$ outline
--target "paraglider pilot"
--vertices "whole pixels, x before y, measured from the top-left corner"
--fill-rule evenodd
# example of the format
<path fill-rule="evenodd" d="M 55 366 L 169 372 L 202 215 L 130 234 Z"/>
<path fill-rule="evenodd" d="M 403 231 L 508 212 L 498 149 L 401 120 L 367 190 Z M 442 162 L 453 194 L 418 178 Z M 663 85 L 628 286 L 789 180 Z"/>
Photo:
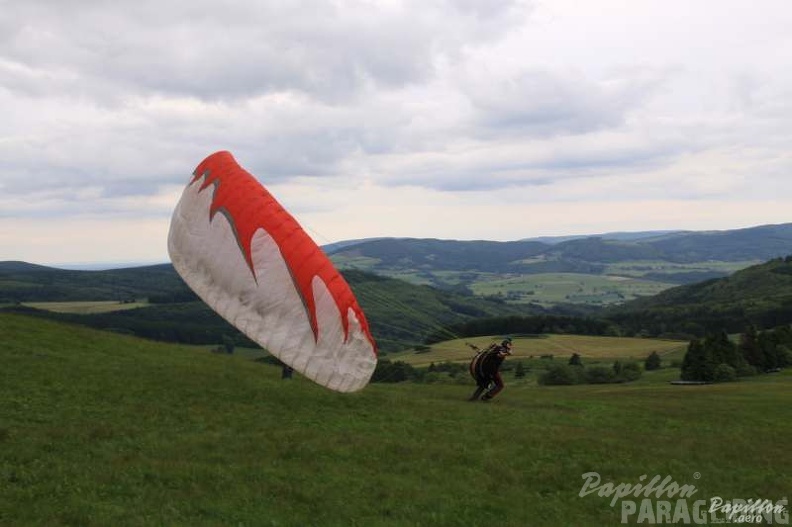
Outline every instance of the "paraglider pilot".
<path fill-rule="evenodd" d="M 512 343 L 512 339 L 508 337 L 499 344 L 494 344 L 484 350 L 479 351 L 470 363 L 470 372 L 477 384 L 477 388 L 469 399 L 470 401 L 481 400 L 486 401 L 492 399 L 505 387 L 499 370 L 506 356 L 511 355 Z"/>

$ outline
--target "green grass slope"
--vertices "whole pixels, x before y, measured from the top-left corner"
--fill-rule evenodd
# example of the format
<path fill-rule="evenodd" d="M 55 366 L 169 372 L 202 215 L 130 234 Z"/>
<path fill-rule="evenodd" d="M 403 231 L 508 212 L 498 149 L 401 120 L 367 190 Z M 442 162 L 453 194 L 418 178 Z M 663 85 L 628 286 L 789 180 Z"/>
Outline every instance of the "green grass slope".
<path fill-rule="evenodd" d="M 372 385 L 357 394 L 336 394 L 300 378 L 281 382 L 278 369 L 193 348 L 156 343 L 18 315 L 0 314 L 0 512 L 0 525 L 167 526 L 414 526 L 539 526 L 620 525 L 620 507 L 595 494 L 579 497 L 584 472 L 597 471 L 605 481 L 636 483 L 643 474 L 673 477 L 680 484 L 695 484 L 698 499 L 763 498 L 777 500 L 788 495 L 792 462 L 788 454 L 792 401 L 792 377 L 788 373 L 758 377 L 734 384 L 676 388 L 647 374 L 635 384 L 611 386 L 542 387 L 512 384 L 491 404 L 463 402 L 471 387 L 454 385 Z"/>

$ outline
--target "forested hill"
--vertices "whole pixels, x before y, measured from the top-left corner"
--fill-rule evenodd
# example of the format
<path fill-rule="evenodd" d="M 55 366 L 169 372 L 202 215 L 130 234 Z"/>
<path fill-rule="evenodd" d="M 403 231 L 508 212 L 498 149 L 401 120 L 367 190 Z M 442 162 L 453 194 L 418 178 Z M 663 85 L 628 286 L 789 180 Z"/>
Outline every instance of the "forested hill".
<path fill-rule="evenodd" d="M 86 315 L 40 312 L 44 316 L 77 322 L 100 328 L 111 328 L 155 339 L 197 343 L 218 343 L 226 335 L 237 333 L 192 295 L 170 265 L 154 266 L 106 271 L 67 271 L 13 262 L 0 264 L 0 304 L 6 303 L 6 309 L 20 309 L 7 305 L 22 302 L 57 300 L 113 300 L 121 302 L 151 295 L 147 307 Z M 728 277 L 670 289 L 656 296 L 644 298 L 598 312 L 599 317 L 610 320 L 625 334 L 701 336 L 710 331 L 742 332 L 751 323 L 762 329 L 792 323 L 792 255 L 739 271 Z M 442 327 L 477 319 L 518 315 L 572 314 L 560 307 L 551 310 L 531 304 L 510 304 L 501 300 L 471 296 L 408 283 L 368 273 L 349 270 L 344 273 L 367 314 L 376 338 L 384 350 L 403 349 L 406 345 L 419 343 Z"/>
<path fill-rule="evenodd" d="M 677 285 L 694 283 L 727 276 L 735 271 L 792 253 L 792 223 L 722 231 L 666 231 L 605 234 L 601 235 L 531 239 L 507 242 L 398 238 L 379 238 L 326 246 L 325 250 L 339 268 L 363 270 L 413 283 L 483 295 L 498 295 L 510 302 L 555 306 L 567 303 L 593 308 L 654 294 Z"/>
<path fill-rule="evenodd" d="M 170 264 L 166 264 L 99 271 L 66 270 L 16 261 L 0 261 L 0 303 L 39 301 L 129 300 L 139 298 L 147 298 L 152 301 L 179 301 L 198 300 L 187 287 Z"/>
<path fill-rule="evenodd" d="M 245 343 L 245 339 L 213 312 L 191 292 L 170 264 L 103 271 L 70 271 L 16 262 L 0 262 L 0 308 L 5 303 L 5 309 L 30 311 L 18 303 L 58 301 L 124 301 L 148 299 L 146 307 L 89 314 L 59 313 L 36 311 L 37 315 L 100 328 L 125 332 L 152 339 L 200 344 L 221 342 L 224 336 L 230 336 L 239 343 Z M 527 305 L 515 306 L 493 299 L 479 298 L 412 284 L 363 272 L 350 270 L 343 273 L 368 317 L 374 335 L 382 350 L 399 350 L 409 346 L 422 343 L 427 335 L 446 325 L 461 323 L 474 318 L 546 313 L 545 309 Z"/>
<path fill-rule="evenodd" d="M 731 332 L 742 332 L 750 323 L 764 329 L 792 323 L 792 255 L 739 271 L 728 277 L 672 288 L 652 297 L 639 299 L 606 310 L 604 314 L 624 327 L 636 331 L 646 331 L 653 334 L 668 332 L 677 332 L 700 335 L 706 332 L 724 329 Z"/>
<path fill-rule="evenodd" d="M 606 235 L 582 237 L 556 243 L 529 240 L 509 242 L 440 240 L 431 239 L 393 238 L 365 240 L 353 244 L 331 247 L 327 251 L 338 262 L 371 269 L 464 270 L 491 272 L 517 272 L 526 273 L 569 270 L 576 268 L 596 268 L 608 263 L 642 260 L 655 260 L 679 263 L 691 263 L 712 260 L 728 262 L 739 261 L 764 261 L 792 253 L 792 223 L 723 231 L 686 231 L 643 235 L 634 239 L 621 236 L 610 238 Z"/>

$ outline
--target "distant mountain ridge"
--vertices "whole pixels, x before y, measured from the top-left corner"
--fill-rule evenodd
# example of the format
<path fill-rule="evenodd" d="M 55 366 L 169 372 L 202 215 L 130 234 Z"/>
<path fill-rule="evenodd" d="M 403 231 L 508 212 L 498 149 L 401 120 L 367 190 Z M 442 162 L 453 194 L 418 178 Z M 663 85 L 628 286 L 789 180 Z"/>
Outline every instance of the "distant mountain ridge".
<path fill-rule="evenodd" d="M 535 262 L 520 262 L 541 256 L 546 259 L 584 261 L 596 263 L 631 260 L 659 259 L 681 263 L 697 262 L 707 260 L 729 261 L 766 260 L 792 253 L 792 223 L 721 231 L 654 231 L 583 236 L 534 238 L 508 242 L 443 240 L 431 238 L 381 238 L 361 241 L 326 248 L 329 255 L 338 257 L 347 256 L 377 258 L 382 265 L 401 265 L 409 263 L 425 267 L 437 267 L 478 269 L 477 265 L 492 266 L 492 259 L 506 262 L 527 273 Z"/>
<path fill-rule="evenodd" d="M 441 287 L 466 287 L 484 278 L 483 274 L 505 277 L 558 273 L 591 275 L 640 277 L 666 286 L 726 276 L 734 270 L 792 253 L 792 223 L 722 231 L 658 231 L 575 237 L 563 240 L 553 239 L 548 243 L 532 239 L 508 242 L 397 238 L 366 240 L 332 248 L 328 252 L 339 267 L 359 269 Z M 712 262 L 734 264 L 721 265 Z"/>
<path fill-rule="evenodd" d="M 536 241 L 552 245 L 563 242 L 587 238 L 601 238 L 606 240 L 627 241 L 634 241 L 692 232 L 693 231 L 675 230 L 658 230 L 654 231 L 637 231 L 633 232 L 627 231 L 612 232 L 599 234 L 569 235 L 553 236 L 542 236 L 523 239 L 519 241 Z"/>
<path fill-rule="evenodd" d="M 324 250 L 342 271 L 358 270 L 469 295 L 495 296 L 509 303 L 538 304 L 544 307 L 571 304 L 599 307 L 654 294 L 674 286 L 728 276 L 735 271 L 792 253 L 792 223 L 719 231 L 658 231 L 622 232 L 562 239 L 554 238 L 548 243 L 531 239 L 505 242 L 481 240 L 475 241 L 405 238 L 373 238 L 344 241 L 324 246 Z M 98 271 L 93 274 L 75 270 L 63 271 L 71 274 L 50 274 L 54 269 L 21 262 L 0 262 L 0 298 L 70 300 L 77 296 L 95 299 L 143 296 L 181 295 L 168 279 L 141 294 L 134 269 L 150 268 L 161 273 L 170 264 Z M 25 270 L 41 274 L 37 279 L 48 277 L 46 289 L 41 283 L 27 283 L 28 277 L 14 275 Z M 81 284 L 80 288 L 60 286 Z"/>
<path fill-rule="evenodd" d="M 550 307 L 566 304 L 598 308 L 652 295 L 675 286 L 728 276 L 735 271 L 792 253 L 792 223 L 718 231 L 660 231 L 618 232 L 601 235 L 511 241 L 471 241 L 407 238 L 385 238 L 365 240 L 325 249 L 339 268 L 361 270 L 414 283 L 485 296 L 496 296 L 510 303 L 535 304 Z"/>
<path fill-rule="evenodd" d="M 415 263 L 428 268 L 448 265 L 452 268 L 459 268 L 465 265 L 459 258 L 469 258 L 468 264 L 496 259 L 519 265 L 520 260 L 541 257 L 545 260 L 557 260 L 568 259 L 591 262 L 612 262 L 632 258 L 643 259 L 655 257 L 674 262 L 697 262 L 706 260 L 729 261 L 762 261 L 792 253 L 792 222 L 728 230 L 692 231 L 688 230 L 622 231 L 598 234 L 532 237 L 513 241 L 498 241 L 478 240 L 470 241 L 430 238 L 378 237 L 344 240 L 323 245 L 322 250 L 343 264 L 351 258 L 383 258 L 381 266 Z M 19 269 L 107 270 L 161 265 L 152 263 L 106 264 L 93 263 L 43 266 L 33 263 L 14 261 L 0 261 L 0 271 Z M 532 269 L 530 265 L 520 271 L 529 273 Z"/>
<path fill-rule="evenodd" d="M 697 335 L 716 330 L 743 331 L 748 323 L 767 328 L 792 323 L 792 223 L 720 232 L 678 232 L 640 237 L 635 241 L 589 237 L 551 244 L 534 241 L 515 242 L 391 239 L 364 240 L 340 247 L 330 255 L 344 268 L 344 274 L 354 289 L 384 347 L 397 348 L 407 342 L 420 342 L 428 325 L 434 328 L 475 318 L 553 314 L 586 314 L 606 317 L 629 334 L 668 335 Z M 152 305 L 123 312 L 68 316 L 101 327 L 126 330 L 154 338 L 167 339 L 216 339 L 229 331 L 189 290 L 169 264 L 100 271 L 65 270 L 17 261 L 0 262 L 0 304 L 40 301 L 126 300 L 147 297 Z M 548 303 L 537 302 L 533 292 L 516 301 L 507 294 L 473 292 L 469 287 L 504 276 L 516 281 L 543 273 L 559 272 L 574 273 L 575 286 L 583 288 L 583 277 L 598 274 L 611 278 L 614 285 L 626 282 L 628 273 L 642 273 L 642 279 L 669 279 L 666 291 L 632 301 L 626 295 L 616 301 L 622 305 L 603 309 L 603 302 L 573 305 L 570 298 Z M 382 276 L 388 272 L 399 277 L 445 280 L 442 288 L 423 287 Z M 728 273 L 706 270 L 707 262 L 715 258 L 740 264 L 742 269 Z M 673 275 L 683 275 L 690 285 L 670 287 Z M 366 267 L 380 271 L 373 274 L 355 268 Z M 760 259 L 760 265 L 743 264 Z M 410 321 L 408 311 L 416 316 Z"/>
<path fill-rule="evenodd" d="M 0 261 L 0 272 L 12 273 L 17 272 L 27 272 L 48 271 L 56 268 L 22 261 Z"/>
<path fill-rule="evenodd" d="M 121 300 L 145 297 L 150 298 L 168 296 L 191 300 L 196 298 L 177 275 L 171 264 L 165 264 L 98 271 L 84 270 L 67 270 L 16 261 L 0 262 L 0 303 L 9 303 L 31 301 L 56 301 Z"/>

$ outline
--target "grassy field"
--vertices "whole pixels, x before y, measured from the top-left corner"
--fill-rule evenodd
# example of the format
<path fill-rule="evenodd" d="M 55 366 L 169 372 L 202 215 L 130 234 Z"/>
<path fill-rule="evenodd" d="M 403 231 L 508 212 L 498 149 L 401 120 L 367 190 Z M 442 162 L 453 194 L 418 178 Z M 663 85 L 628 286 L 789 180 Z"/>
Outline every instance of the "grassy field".
<path fill-rule="evenodd" d="M 440 271 L 380 271 L 384 275 L 418 285 L 432 285 L 441 284 L 448 286 L 468 285 L 474 294 L 484 296 L 498 296 L 514 303 L 534 303 L 548 305 L 567 303 L 606 305 L 628 301 L 637 297 L 654 295 L 674 285 L 669 283 L 641 279 L 640 274 L 648 271 L 637 271 L 628 265 L 618 269 L 625 271 L 623 275 L 596 275 L 573 273 L 549 273 L 510 275 L 480 272 Z M 367 265 L 355 268 L 368 269 Z"/>
<path fill-rule="evenodd" d="M 596 336 L 566 335 L 544 335 L 535 337 L 515 337 L 514 342 L 513 355 L 509 360 L 533 359 L 550 356 L 567 359 L 577 352 L 583 359 L 604 360 L 629 359 L 642 361 L 655 350 L 662 357 L 670 358 L 671 354 L 675 354 L 674 358 L 681 358 L 687 346 L 687 342 L 669 340 Z M 388 358 L 392 360 L 400 360 L 417 367 L 446 361 L 467 363 L 474 353 L 467 343 L 483 348 L 489 345 L 494 339 L 487 337 L 471 337 L 469 338 L 447 341 L 431 346 L 429 351 L 418 353 L 411 351 L 389 354 Z"/>
<path fill-rule="evenodd" d="M 491 404 L 463 402 L 472 386 L 407 384 L 371 385 L 358 394 L 336 394 L 300 378 L 281 382 L 278 370 L 238 357 L 212 354 L 204 349 L 167 345 L 3 313 L 0 317 L 0 406 L 0 525 L 19 526 L 309 526 L 544 526 L 621 525 L 621 506 L 595 494 L 580 496 L 584 473 L 599 472 L 603 482 L 636 483 L 642 475 L 672 477 L 678 484 L 696 485 L 695 499 L 763 498 L 777 500 L 789 495 L 792 376 L 787 372 L 721 385 L 678 387 L 666 383 L 667 371 L 624 385 L 549 387 L 513 383 Z"/>
<path fill-rule="evenodd" d="M 470 287 L 476 295 L 498 295 L 515 302 L 531 302 L 550 305 L 560 303 L 600 304 L 605 305 L 624 302 L 642 296 L 655 295 L 673 285 L 623 276 L 610 276 L 569 273 L 544 273 L 508 278 L 499 278 L 487 281 L 478 281 Z"/>
<path fill-rule="evenodd" d="M 655 273 L 668 274 L 696 272 L 710 272 L 712 271 L 730 274 L 745 268 L 762 263 L 762 260 L 754 260 L 730 262 L 711 261 L 694 263 L 676 263 L 661 261 L 653 261 L 641 260 L 643 261 L 623 262 L 610 264 L 606 267 L 605 274 L 609 274 L 625 276 L 640 277 L 644 276 L 648 273 Z"/>
<path fill-rule="evenodd" d="M 757 261 L 741 261 L 733 262 L 707 261 L 692 263 L 678 263 L 648 260 L 620 262 L 606 265 L 602 274 L 587 274 L 563 272 L 530 273 L 510 274 L 475 271 L 452 271 L 448 270 L 379 268 L 381 261 L 374 258 L 336 254 L 332 258 L 340 268 L 367 270 L 414 284 L 447 287 L 465 285 L 477 295 L 487 296 L 494 295 L 505 299 L 511 303 L 535 303 L 548 306 L 564 303 L 591 305 L 606 305 L 619 304 L 639 297 L 655 295 L 666 289 L 680 285 L 673 276 L 681 274 L 714 272 L 729 274 L 761 262 Z M 521 260 L 525 264 L 547 262 L 544 258 Z"/>
<path fill-rule="evenodd" d="M 28 307 L 61 313 L 82 314 L 94 314 L 139 308 L 149 305 L 146 301 L 127 302 L 111 301 L 66 301 L 62 302 L 24 302 L 23 305 Z"/>

